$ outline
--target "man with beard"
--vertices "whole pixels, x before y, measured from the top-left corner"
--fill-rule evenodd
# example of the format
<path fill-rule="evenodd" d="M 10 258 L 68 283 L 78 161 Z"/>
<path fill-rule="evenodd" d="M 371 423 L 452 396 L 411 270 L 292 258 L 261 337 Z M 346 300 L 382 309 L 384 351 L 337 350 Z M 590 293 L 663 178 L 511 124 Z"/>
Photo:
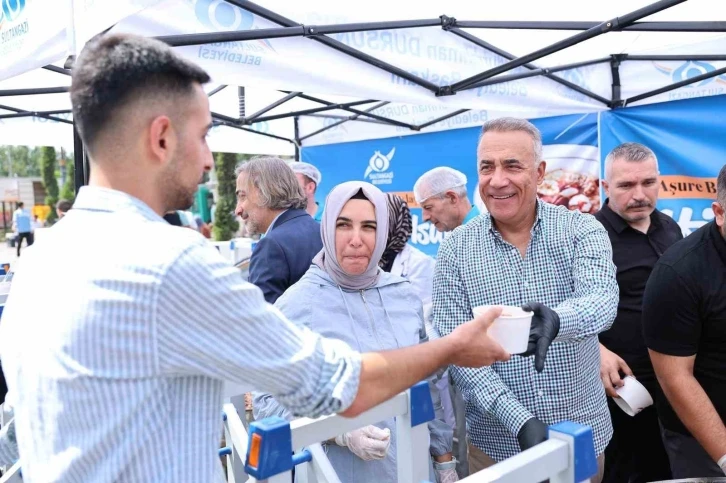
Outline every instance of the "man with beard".
<path fill-rule="evenodd" d="M 299 280 L 310 267 L 313 259 L 322 249 L 320 226 L 306 211 L 308 201 L 291 167 L 281 159 L 273 157 L 260 157 L 239 165 L 236 171 L 237 175 L 236 187 L 237 203 L 235 213 L 242 218 L 249 233 L 264 235 L 257 244 L 250 258 L 249 281 L 261 289 L 268 303 L 273 303 L 291 286 Z"/>
<path fill-rule="evenodd" d="M 664 444 L 669 457 L 673 478 L 678 479 L 725 476 L 726 470 L 726 197 L 726 164 L 720 171 L 717 180 L 717 200 L 711 203 L 715 219 L 671 247 L 657 262 L 646 286 L 643 303 L 643 318 L 644 336 L 658 380 L 666 397 L 657 401 Z"/>
<path fill-rule="evenodd" d="M 616 319 L 610 329 L 599 334 L 600 346 L 600 374 L 608 399 L 608 404 L 613 424 L 613 437 L 606 449 L 604 483 L 639 483 L 671 479 L 668 459 L 661 438 L 656 407 L 649 407 L 632 417 L 623 412 L 611 398 L 619 398 L 616 389 L 622 386 L 624 375 L 634 376 L 657 399 L 659 390 L 657 382 L 642 335 L 642 305 L 645 286 L 654 265 L 669 247 L 684 237 L 676 221 L 655 208 L 660 187 L 657 157 L 648 147 L 637 143 L 624 143 L 612 150 L 605 159 L 605 177 L 603 185 L 607 198 L 603 207 L 595 216 L 607 230 L 613 249 L 613 255 L 620 295 Z"/>
<path fill-rule="evenodd" d="M 210 76 L 157 40 L 125 34 L 101 35 L 88 42 L 74 64 L 70 91 L 74 120 L 89 156 L 91 171 L 89 185 L 80 189 L 73 209 L 47 235 L 47 240 L 29 249 L 15 278 L 0 326 L 0 357 L 14 406 L 23 482 L 29 483 L 175 481 L 202 483 L 224 480 L 218 451 L 221 426 L 222 393 L 225 380 L 270 393 L 293 413 L 313 417 L 334 413 L 355 417 L 450 364 L 475 367 L 510 358 L 485 332 L 502 309 L 493 309 L 447 337 L 407 348 L 360 354 L 342 342 L 322 337 L 305 328 L 295 326 L 264 300 L 259 289 L 245 280 L 198 232 L 171 227 L 161 216 L 168 211 L 189 209 L 202 174 L 212 166 L 212 156 L 205 137 L 213 122 L 203 85 Z"/>

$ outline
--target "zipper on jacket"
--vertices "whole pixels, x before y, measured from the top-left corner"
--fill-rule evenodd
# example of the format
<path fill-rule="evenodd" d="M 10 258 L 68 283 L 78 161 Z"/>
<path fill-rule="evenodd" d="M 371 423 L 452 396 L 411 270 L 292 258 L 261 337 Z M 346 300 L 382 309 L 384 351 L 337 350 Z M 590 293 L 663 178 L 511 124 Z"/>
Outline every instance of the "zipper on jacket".
<path fill-rule="evenodd" d="M 382 345 L 381 340 L 375 326 L 374 318 L 366 299 L 364 294 L 364 290 L 360 290 L 361 296 L 365 307 L 368 314 L 372 329 L 379 346 L 380 350 L 384 350 L 384 346 Z"/>

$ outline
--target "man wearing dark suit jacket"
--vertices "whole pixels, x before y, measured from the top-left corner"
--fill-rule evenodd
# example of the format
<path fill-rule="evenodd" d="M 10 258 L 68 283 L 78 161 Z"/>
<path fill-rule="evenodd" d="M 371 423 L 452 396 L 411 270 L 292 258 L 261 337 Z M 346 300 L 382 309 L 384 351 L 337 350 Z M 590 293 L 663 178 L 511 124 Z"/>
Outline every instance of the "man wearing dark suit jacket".
<path fill-rule="evenodd" d="M 267 302 L 272 303 L 289 287 L 298 281 L 310 266 L 313 258 L 322 248 L 320 225 L 306 212 L 307 200 L 298 183 L 296 176 L 287 163 L 276 157 L 260 157 L 241 164 L 237 169 L 236 191 L 237 201 L 235 213 L 243 219 L 250 233 L 263 235 L 250 256 L 249 281 L 261 289 Z"/>

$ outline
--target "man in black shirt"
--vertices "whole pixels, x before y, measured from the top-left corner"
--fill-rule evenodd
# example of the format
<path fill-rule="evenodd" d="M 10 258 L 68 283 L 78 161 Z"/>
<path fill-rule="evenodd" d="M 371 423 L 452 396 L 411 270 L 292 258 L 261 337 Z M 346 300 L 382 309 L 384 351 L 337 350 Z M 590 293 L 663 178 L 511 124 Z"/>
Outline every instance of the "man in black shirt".
<path fill-rule="evenodd" d="M 667 400 L 659 401 L 658 411 L 663 427 L 663 439 L 669 456 L 674 479 L 724 476 L 726 465 L 726 324 L 726 228 L 724 211 L 726 207 L 726 165 L 719 172 L 717 184 L 717 201 L 712 204 L 715 219 L 673 246 L 657 263 L 647 284 L 643 304 L 644 336 L 656 374 Z"/>
<path fill-rule="evenodd" d="M 620 297 L 616 319 L 610 329 L 600 334 L 601 376 L 606 392 L 614 430 L 613 437 L 605 452 L 605 469 L 603 483 L 636 483 L 671 479 L 668 458 L 662 443 L 656 407 L 650 406 L 631 418 L 610 399 L 617 398 L 616 388 L 621 387 L 623 375 L 634 375 L 656 399 L 659 392 L 655 375 L 642 334 L 642 309 L 643 295 L 648 278 L 656 262 L 671 245 L 683 238 L 680 228 L 673 219 L 655 209 L 659 187 L 657 159 L 652 150 L 638 143 L 626 143 L 617 147 L 606 157 L 604 189 L 608 197 L 602 209 L 595 215 L 608 232 L 613 250 L 613 261 L 616 266 Z"/>

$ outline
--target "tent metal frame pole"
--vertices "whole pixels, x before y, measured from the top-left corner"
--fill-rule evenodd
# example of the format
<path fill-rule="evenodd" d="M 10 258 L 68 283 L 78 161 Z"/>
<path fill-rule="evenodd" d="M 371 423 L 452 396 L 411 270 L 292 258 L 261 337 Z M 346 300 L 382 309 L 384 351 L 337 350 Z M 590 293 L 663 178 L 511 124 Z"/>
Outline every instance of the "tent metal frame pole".
<path fill-rule="evenodd" d="M 291 92 L 291 93 L 263 108 L 248 117 L 244 117 L 245 122 L 253 121 L 269 111 L 302 94 L 302 92 Z"/>
<path fill-rule="evenodd" d="M 726 74 L 726 67 L 716 70 L 665 86 L 661 88 L 646 92 L 629 98 L 622 101 L 618 107 L 624 107 L 629 104 L 673 90 L 691 84 L 712 78 L 721 75 Z"/>
<path fill-rule="evenodd" d="M 374 114 L 369 111 L 362 111 L 348 107 L 342 108 L 342 109 L 350 112 L 382 121 L 389 124 L 410 129 L 416 131 L 416 126 Z M 311 101 L 320 103 L 326 105 L 332 105 L 332 103 L 309 95 L 301 94 L 300 97 Z"/>
<path fill-rule="evenodd" d="M 450 28 L 448 31 L 482 48 L 509 60 L 514 60 L 516 56 L 497 47 L 475 36 L 457 28 Z M 547 78 L 571 89 L 585 96 L 607 105 L 610 103 L 610 100 L 605 98 L 578 85 L 557 76 L 550 74 L 542 74 Z M 533 70 L 538 68 L 535 64 L 527 63 L 522 66 Z"/>
<path fill-rule="evenodd" d="M 90 166 L 88 166 L 88 162 L 83 142 L 78 132 L 75 123 L 73 126 L 74 154 L 74 177 L 75 193 L 77 194 L 82 186 L 87 185 L 90 172 L 89 173 Z"/>
<path fill-rule="evenodd" d="M 59 87 L 37 88 L 16 89 L 12 89 L 0 90 L 0 97 L 15 96 L 26 96 L 35 95 L 52 94 L 65 93 L 69 92 L 70 87 L 64 86 Z"/>
<path fill-rule="evenodd" d="M 356 118 L 355 120 L 358 122 L 375 124 L 382 125 L 390 125 L 389 123 L 373 119 L 368 119 L 360 118 L 359 119 L 360 115 L 355 115 L 347 116 L 328 114 L 322 114 L 314 113 L 305 115 L 305 117 L 321 118 L 339 120 L 346 120 L 344 121 L 353 120 L 350 118 Z"/>
<path fill-rule="evenodd" d="M 259 122 L 268 121 L 315 113 L 338 109 L 345 110 L 350 109 L 350 106 L 355 105 L 367 104 L 376 101 L 366 100 L 362 100 L 360 101 L 355 101 L 341 104 L 329 103 L 325 101 L 325 105 L 321 107 L 302 110 L 281 114 L 260 117 L 250 121 L 240 121 L 246 124 L 253 124 Z M 302 93 L 298 95 L 302 98 L 308 98 Z"/>
<path fill-rule="evenodd" d="M 69 124 L 73 124 L 73 122 L 69 120 L 61 118 L 53 117 L 55 116 L 40 114 L 40 113 L 35 117 L 38 117 L 58 122 Z M 16 113 L 22 113 L 26 114 L 32 112 L 25 110 L 16 108 L 9 106 L 4 105 L 0 105 L 0 110 L 5 110 L 10 111 Z"/>
<path fill-rule="evenodd" d="M 299 126 L 299 116 L 295 116 L 293 119 L 294 127 L 294 133 L 295 157 L 295 161 L 300 161 L 301 149 L 300 151 Z"/>
<path fill-rule="evenodd" d="M 61 74 L 68 76 L 71 76 L 72 74 L 70 70 L 55 66 L 55 65 L 50 64 L 42 67 L 42 68 L 46 70 L 47 70 Z"/>
<path fill-rule="evenodd" d="M 351 47 L 341 42 L 323 35 L 319 35 L 315 32 L 311 32 L 310 38 L 342 53 L 348 55 L 392 74 L 398 76 L 434 92 L 438 92 L 439 86 L 410 73 L 400 68 Z M 267 9 L 248 0 L 225 0 L 226 2 L 241 8 L 275 23 L 288 27 L 301 27 L 301 25 L 289 19 Z"/>
<path fill-rule="evenodd" d="M 362 115 L 356 114 L 346 119 L 344 119 L 327 126 L 301 137 L 299 140 L 300 142 L 311 137 L 338 126 L 346 122 L 356 120 Z M 364 112 L 368 113 L 386 105 L 390 103 L 389 101 L 382 101 L 371 107 L 366 109 Z M 388 122 L 383 124 L 389 124 Z"/>
<path fill-rule="evenodd" d="M 295 144 L 294 140 L 284 137 L 268 133 L 260 132 L 250 128 L 243 126 L 241 126 L 233 122 L 221 121 L 214 124 L 241 130 L 255 134 L 261 135 L 272 138 L 280 140 L 289 142 Z M 215 115 L 212 116 L 215 117 Z"/>
<path fill-rule="evenodd" d="M 508 74 L 497 76 L 474 85 L 471 88 L 481 87 L 490 85 L 494 85 L 506 82 L 512 81 L 549 74 L 591 65 L 608 62 L 612 59 L 608 58 L 602 58 L 547 68 L 541 68 L 518 74 Z"/>
<path fill-rule="evenodd" d="M 616 54 L 611 56 L 610 64 L 612 81 L 611 88 L 611 92 L 612 100 L 610 106 L 612 108 L 622 102 L 621 93 L 620 66 L 625 57 L 625 54 Z"/>
<path fill-rule="evenodd" d="M 541 58 L 547 56 L 595 37 L 611 31 L 616 31 L 642 18 L 656 13 L 683 2 L 687 0 L 659 0 L 659 1 L 620 17 L 602 23 L 594 27 L 526 55 L 517 58 L 506 63 L 442 88 L 442 96 L 448 92 L 453 93 L 467 88 L 477 83 Z"/>
<path fill-rule="evenodd" d="M 419 130 L 435 124 L 442 121 L 456 116 L 465 112 L 469 111 L 471 109 L 459 109 L 443 116 L 439 117 L 417 126 Z"/>
<path fill-rule="evenodd" d="M 565 21 L 464 21 L 456 21 L 456 26 L 460 28 L 505 29 L 540 30 L 556 30 L 560 31 L 571 30 L 577 30 L 584 31 L 598 26 L 598 22 Z M 683 21 L 649 22 L 637 22 L 619 29 L 627 31 L 674 32 L 726 32 L 726 21 Z"/>
<path fill-rule="evenodd" d="M 678 55 L 640 55 L 624 54 L 624 60 L 633 61 L 726 61 L 726 55 L 720 54 L 710 54 Z"/>
<path fill-rule="evenodd" d="M 219 86 L 208 93 L 207 96 L 210 97 L 220 92 L 226 88 L 227 87 L 229 87 L 226 85 L 221 85 Z"/>
<path fill-rule="evenodd" d="M 70 110 L 64 109 L 66 110 L 40 111 L 28 111 L 10 114 L 0 114 L 0 119 L 8 119 L 28 117 L 38 117 L 49 116 L 59 114 L 67 114 L 73 112 Z"/>

